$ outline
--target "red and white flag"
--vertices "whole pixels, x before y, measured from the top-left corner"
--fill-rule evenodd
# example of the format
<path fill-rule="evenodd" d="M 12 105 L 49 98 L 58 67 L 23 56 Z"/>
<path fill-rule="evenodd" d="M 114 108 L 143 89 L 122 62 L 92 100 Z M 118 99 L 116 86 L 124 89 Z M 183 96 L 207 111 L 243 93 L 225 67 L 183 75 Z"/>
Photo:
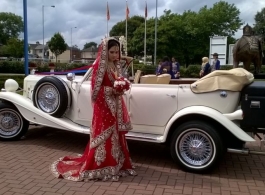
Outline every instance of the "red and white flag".
<path fill-rule="evenodd" d="M 110 20 L 110 14 L 108 2 L 107 3 L 107 20 Z"/>
<path fill-rule="evenodd" d="M 145 17 L 146 19 L 148 14 L 147 11 L 147 3 L 146 1 L 145 12 Z"/>
<path fill-rule="evenodd" d="M 127 2 L 126 4 L 126 19 L 130 18 L 129 17 L 129 13 L 130 13 Z"/>

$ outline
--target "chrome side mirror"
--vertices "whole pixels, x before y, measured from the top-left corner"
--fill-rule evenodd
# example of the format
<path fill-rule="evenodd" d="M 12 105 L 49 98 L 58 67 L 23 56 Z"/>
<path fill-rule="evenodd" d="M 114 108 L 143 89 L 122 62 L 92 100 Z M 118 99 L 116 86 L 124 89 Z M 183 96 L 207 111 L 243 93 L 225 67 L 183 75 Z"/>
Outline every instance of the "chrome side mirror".
<path fill-rule="evenodd" d="M 68 79 L 66 80 L 73 81 L 75 78 L 75 73 L 67 73 L 66 78 Z"/>

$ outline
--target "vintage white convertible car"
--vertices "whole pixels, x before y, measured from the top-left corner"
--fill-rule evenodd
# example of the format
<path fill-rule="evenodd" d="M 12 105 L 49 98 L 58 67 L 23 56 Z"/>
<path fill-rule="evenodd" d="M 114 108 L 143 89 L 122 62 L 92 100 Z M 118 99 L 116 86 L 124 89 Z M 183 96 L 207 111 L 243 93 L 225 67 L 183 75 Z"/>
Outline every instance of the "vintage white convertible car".
<path fill-rule="evenodd" d="M 165 74 L 158 78 L 153 75 L 142 76 L 140 83 L 132 83 L 132 88 L 124 96 L 134 129 L 127 134 L 127 139 L 168 144 L 173 159 L 179 166 L 188 171 L 202 173 L 210 170 L 215 167 L 226 151 L 245 154 L 260 152 L 244 148 L 246 142 L 255 142 L 254 135 L 264 134 L 265 122 L 265 82 L 254 81 L 253 75 L 241 68 L 226 71 L 216 71 L 191 84 L 182 84 L 176 85 L 157 81 Z M 0 93 L 0 138 L 4 140 L 20 139 L 27 131 L 30 123 L 81 133 L 89 134 L 92 117 L 92 109 L 90 95 L 90 77 L 93 68 L 90 68 L 84 76 L 76 76 L 70 73 L 66 76 L 48 75 L 29 75 L 24 80 L 23 95 L 16 93 L 18 86 L 15 80 L 8 80 Z"/>

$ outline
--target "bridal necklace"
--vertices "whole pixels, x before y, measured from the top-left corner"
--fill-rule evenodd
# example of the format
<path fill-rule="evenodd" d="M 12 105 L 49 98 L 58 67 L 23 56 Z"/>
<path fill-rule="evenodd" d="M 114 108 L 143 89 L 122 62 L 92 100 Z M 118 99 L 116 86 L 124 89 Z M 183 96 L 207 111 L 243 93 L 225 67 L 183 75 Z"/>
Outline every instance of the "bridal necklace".
<path fill-rule="evenodd" d="M 114 79 L 117 79 L 118 75 L 118 71 L 117 68 L 113 62 L 112 63 L 108 63 L 108 65 L 110 69 L 110 70 L 114 75 Z"/>
<path fill-rule="evenodd" d="M 117 69 L 114 63 L 113 62 L 109 62 L 108 65 L 113 72 L 116 72 L 117 70 Z"/>

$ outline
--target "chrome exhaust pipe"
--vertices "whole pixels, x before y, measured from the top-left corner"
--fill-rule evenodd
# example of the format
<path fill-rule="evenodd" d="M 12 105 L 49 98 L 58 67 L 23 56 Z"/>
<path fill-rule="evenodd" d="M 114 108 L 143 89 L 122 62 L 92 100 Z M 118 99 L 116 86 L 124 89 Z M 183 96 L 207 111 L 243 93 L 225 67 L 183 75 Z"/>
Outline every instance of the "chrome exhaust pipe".
<path fill-rule="evenodd" d="M 241 149 L 243 150 L 237 149 L 227 148 L 227 152 L 231 153 L 242 154 L 248 155 L 250 153 L 248 149 Z"/>
<path fill-rule="evenodd" d="M 265 155 L 265 151 L 249 151 L 249 154 L 261 155 Z"/>
<path fill-rule="evenodd" d="M 265 151 L 255 151 L 247 149 L 237 149 L 227 148 L 227 152 L 231 153 L 242 154 L 247 155 L 251 154 L 258 155 L 265 155 Z"/>

